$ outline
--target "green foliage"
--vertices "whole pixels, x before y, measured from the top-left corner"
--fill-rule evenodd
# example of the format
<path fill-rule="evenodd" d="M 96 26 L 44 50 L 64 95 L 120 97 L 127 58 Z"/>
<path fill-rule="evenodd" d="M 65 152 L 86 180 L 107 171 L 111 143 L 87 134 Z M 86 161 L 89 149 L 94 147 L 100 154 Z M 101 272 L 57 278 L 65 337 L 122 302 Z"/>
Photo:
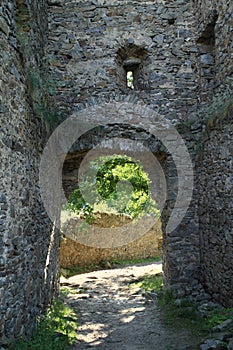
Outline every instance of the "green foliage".
<path fill-rule="evenodd" d="M 186 133 L 190 132 L 190 130 L 192 126 L 192 125 L 196 123 L 196 120 L 192 119 L 178 124 L 177 123 L 176 127 L 179 133 Z"/>
<path fill-rule="evenodd" d="M 187 328 L 193 330 L 197 334 L 202 335 L 206 335 L 211 332 L 214 327 L 220 324 L 224 321 L 228 319 L 233 319 L 233 309 L 218 309 L 214 308 L 207 313 L 209 314 L 201 314 L 198 309 L 199 304 L 189 300 L 188 298 L 177 300 L 173 291 L 171 290 L 166 290 L 159 293 L 158 304 L 161 311 L 163 322 L 167 325 L 169 325 L 178 329 Z"/>
<path fill-rule="evenodd" d="M 67 209 L 85 217 L 87 223 L 92 223 L 93 219 L 93 207 L 87 203 L 85 201 L 79 188 L 77 189 L 75 189 L 70 195 L 68 199 L 68 203 L 67 204 L 64 208 Z"/>
<path fill-rule="evenodd" d="M 160 273 L 159 275 L 151 275 L 143 276 L 145 277 L 138 279 L 135 283 L 135 281 L 131 283 L 131 287 L 134 288 L 139 288 L 143 291 L 145 292 L 149 292 L 153 291 L 154 292 L 158 292 L 162 289 L 163 283 L 163 278 Z"/>
<path fill-rule="evenodd" d="M 203 335 L 207 334 L 206 322 L 200 315 L 198 311 L 198 304 L 192 302 L 188 299 L 182 299 L 178 304 L 176 299 L 172 290 L 166 290 L 161 292 L 159 296 L 158 302 L 161 312 L 162 319 L 165 324 L 178 329 L 185 329 L 183 328 L 192 329 L 197 335 Z"/>
<path fill-rule="evenodd" d="M 19 340 L 17 343 L 10 346 L 9 350 L 50 350 L 62 350 L 69 349 L 71 345 L 75 343 L 76 337 L 77 327 L 77 317 L 73 310 L 67 306 L 59 299 L 53 303 L 52 307 L 48 310 L 46 314 L 39 319 L 38 325 L 33 335 L 32 339 L 28 340 Z"/>
<path fill-rule="evenodd" d="M 138 161 L 134 161 L 130 157 L 115 155 L 100 158 L 91 162 L 90 167 L 86 173 L 84 178 L 79 184 L 79 188 L 73 191 L 69 197 L 68 202 L 64 209 L 67 209 L 85 217 L 88 222 L 92 222 L 94 209 L 100 207 L 105 207 L 105 211 L 128 214 L 133 218 L 138 218 L 146 214 L 152 214 L 159 217 L 159 211 L 155 202 L 152 198 L 149 187 L 150 181 L 148 175 L 143 171 L 142 166 Z M 88 194 L 88 198 L 83 199 L 83 195 Z"/>
<path fill-rule="evenodd" d="M 214 309 L 211 311 L 210 312 L 207 320 L 208 324 L 208 326 L 211 330 L 214 327 L 219 325 L 225 321 L 229 319 L 231 319 L 233 322 L 233 308 L 224 308 L 226 309 L 218 310 Z M 231 326 L 231 330 L 230 328 L 229 331 L 233 332 L 233 323 Z"/>
<path fill-rule="evenodd" d="M 127 74 L 127 86 L 132 89 L 134 89 L 134 78 L 133 73 L 132 71 L 128 71 Z"/>
<path fill-rule="evenodd" d="M 96 185 L 98 192 L 103 199 L 107 200 L 109 206 L 115 208 L 117 212 L 129 214 L 133 217 L 138 217 L 143 210 L 144 206 L 145 206 L 149 196 L 149 180 L 148 175 L 144 172 L 140 163 L 136 162 L 125 156 L 116 156 L 114 157 L 106 158 L 106 162 L 98 169 Z M 127 182 L 130 183 L 133 188 L 133 192 L 129 200 L 129 187 L 127 187 Z M 118 182 L 124 180 L 126 187 L 122 182 L 122 189 L 117 187 Z"/>
<path fill-rule="evenodd" d="M 233 98 L 231 92 L 225 91 L 227 92 L 221 93 L 220 93 L 214 97 L 211 103 L 200 110 L 198 114 L 199 114 L 199 118 L 207 125 L 210 123 L 212 123 L 214 119 L 220 116 L 225 114 L 228 109 L 233 103 Z"/>

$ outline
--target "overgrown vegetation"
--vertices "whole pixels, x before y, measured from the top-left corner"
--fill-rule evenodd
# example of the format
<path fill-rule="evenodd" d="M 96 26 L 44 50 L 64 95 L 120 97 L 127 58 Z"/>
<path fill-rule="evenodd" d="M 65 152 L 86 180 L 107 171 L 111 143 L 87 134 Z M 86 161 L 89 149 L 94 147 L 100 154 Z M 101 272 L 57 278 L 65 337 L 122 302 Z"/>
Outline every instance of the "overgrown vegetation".
<path fill-rule="evenodd" d="M 94 222 L 94 211 L 101 211 L 127 214 L 132 218 L 138 218 L 146 214 L 151 214 L 158 217 L 159 213 L 157 205 L 153 199 L 149 188 L 150 180 L 148 176 L 143 170 L 141 163 L 126 156 L 115 155 L 109 156 L 101 157 L 91 162 L 88 170 L 83 178 L 79 183 L 79 188 L 73 191 L 69 197 L 65 209 L 74 212 L 78 215 L 82 215 L 88 223 Z"/>
<path fill-rule="evenodd" d="M 176 125 L 177 130 L 181 133 L 189 133 L 194 124 L 200 123 L 204 126 L 210 125 L 211 126 L 216 120 L 220 120 L 221 121 L 225 116 L 230 106 L 232 106 L 233 104 L 232 88 L 230 88 L 229 91 L 222 92 L 214 96 L 211 102 L 200 109 L 197 114 L 198 116 L 198 120 L 197 118 L 193 118 L 183 122 Z"/>
<path fill-rule="evenodd" d="M 223 93 L 218 94 L 213 98 L 211 103 L 200 110 L 198 114 L 201 121 L 206 125 L 210 124 L 214 121 L 213 120 L 221 116 L 224 116 L 231 105 L 233 105 L 233 97 L 232 95 L 231 90 Z"/>
<path fill-rule="evenodd" d="M 61 275 L 66 278 L 68 278 L 79 274 L 91 272 L 102 269 L 106 269 L 119 268 L 125 266 L 132 266 L 138 264 L 152 263 L 153 262 L 161 261 L 161 258 L 162 257 L 158 256 L 153 258 L 138 259 L 120 260 L 121 259 L 116 260 L 116 259 L 109 261 L 102 261 L 98 264 L 91 264 L 87 266 L 77 266 L 69 268 L 61 268 Z"/>
<path fill-rule="evenodd" d="M 203 108 L 199 111 L 199 117 L 202 124 L 203 125 L 204 125 L 203 129 L 203 133 L 200 135 L 200 139 L 197 145 L 196 150 L 198 154 L 202 156 L 204 147 L 203 137 L 206 137 L 206 132 L 208 133 L 211 129 L 217 125 L 222 125 L 222 124 L 226 119 L 228 115 L 229 108 L 233 105 L 233 97 L 231 93 L 229 92 L 224 92 L 226 93 L 221 93 L 215 96 L 210 104 Z"/>
<path fill-rule="evenodd" d="M 201 335 L 207 333 L 209 329 L 207 329 L 206 324 L 206 320 L 203 319 L 198 312 L 198 305 L 192 302 L 187 299 L 182 299 L 179 303 L 175 298 L 171 290 L 163 292 L 159 295 L 158 303 L 160 307 L 162 319 L 165 324 L 180 329 L 185 328 L 194 329 L 195 333 Z"/>
<path fill-rule="evenodd" d="M 233 104 L 232 88 L 228 89 L 230 90 L 218 94 L 213 97 L 212 102 L 200 109 L 197 114 L 199 119 L 193 118 L 189 120 L 183 122 L 176 125 L 177 130 L 182 134 L 189 134 L 192 130 L 192 128 L 198 127 L 200 130 L 200 138 L 198 144 L 197 142 L 196 150 L 198 154 L 202 152 L 204 144 L 203 140 L 203 136 L 205 136 L 207 130 L 212 129 L 215 125 L 220 124 L 225 120 L 228 114 L 229 109 Z"/>
<path fill-rule="evenodd" d="M 189 300 L 188 298 L 180 299 L 176 299 L 174 293 L 170 290 L 159 292 L 158 302 L 161 312 L 162 319 L 165 324 L 179 329 L 186 328 L 190 329 L 194 332 L 199 335 L 205 335 L 209 334 L 214 327 L 221 324 L 224 321 L 228 319 L 233 319 L 233 309 L 215 308 L 210 308 L 206 313 L 201 313 L 199 308 L 200 306 L 199 304 Z"/>
<path fill-rule="evenodd" d="M 201 310 L 201 306 L 200 304 L 190 300 L 189 298 L 177 299 L 174 292 L 171 289 L 163 290 L 163 279 L 161 273 L 156 275 L 148 275 L 138 279 L 129 284 L 131 288 L 140 288 L 141 293 L 148 292 L 152 292 L 157 294 L 158 305 L 160 310 L 160 315 L 164 324 L 170 327 L 178 329 L 189 329 L 196 333 L 197 335 L 204 336 L 208 335 L 213 329 L 215 327 L 222 324 L 226 320 L 233 320 L 233 308 L 224 308 L 216 304 L 216 306 L 208 306 L 203 313 Z M 233 321 L 229 329 L 229 333 L 233 333 Z"/>
<path fill-rule="evenodd" d="M 51 124 L 57 124 L 59 117 L 57 112 L 50 106 L 51 97 L 56 94 L 57 90 L 58 82 L 48 62 L 44 61 L 43 62 L 38 62 L 38 55 L 35 54 L 33 46 L 33 42 L 36 38 L 33 39 L 33 34 L 34 30 L 33 25 L 32 16 L 29 11 L 28 5 L 17 0 L 16 3 L 17 7 L 16 16 L 16 36 L 22 57 L 22 61 L 25 71 L 26 81 L 32 107 L 36 116 Z"/>
<path fill-rule="evenodd" d="M 22 339 L 15 343 L 9 346 L 9 350 L 55 350 L 64 350 L 69 349 L 71 345 L 75 343 L 76 337 L 77 327 L 77 316 L 75 312 L 62 301 L 62 299 L 57 299 L 45 314 L 39 319 L 37 327 L 33 335 L 32 339 L 28 340 Z"/>
<path fill-rule="evenodd" d="M 143 291 L 141 292 L 152 292 L 156 293 L 160 291 L 161 291 L 163 284 L 163 278 L 162 274 L 158 274 L 156 275 L 148 275 L 138 279 L 130 284 L 131 288 L 139 288 Z"/>

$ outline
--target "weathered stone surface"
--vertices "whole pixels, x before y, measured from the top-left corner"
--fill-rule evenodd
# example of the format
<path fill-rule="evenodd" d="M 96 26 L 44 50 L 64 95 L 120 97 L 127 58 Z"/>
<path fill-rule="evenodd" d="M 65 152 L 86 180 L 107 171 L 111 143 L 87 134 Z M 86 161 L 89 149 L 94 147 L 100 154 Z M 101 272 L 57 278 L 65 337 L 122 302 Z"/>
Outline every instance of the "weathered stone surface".
<path fill-rule="evenodd" d="M 222 349 L 221 342 L 220 340 L 212 339 L 207 339 L 202 345 L 201 343 L 200 349 L 203 350 L 212 350 L 210 349 L 215 350 L 213 349 L 217 350 L 221 350 Z"/>
<path fill-rule="evenodd" d="M 233 350 L 233 339 L 232 337 L 229 341 L 228 348 L 229 350 Z"/>
<path fill-rule="evenodd" d="M 2 0 L 0 7 L 0 101 L 0 175 L 1 179 L 0 188 L 0 298 L 1 302 L 0 313 L 0 344 L 6 345 L 8 340 L 26 334 L 30 335 L 35 327 L 37 317 L 40 313 L 50 302 L 57 288 L 57 277 L 58 257 L 55 246 L 58 243 L 56 239 L 53 246 L 50 241 L 50 235 L 52 228 L 50 221 L 44 210 L 38 188 L 40 155 L 48 135 L 44 123 L 37 118 L 31 107 L 30 93 L 28 87 L 27 75 L 28 71 L 27 62 L 23 58 L 22 46 L 24 41 L 19 42 L 19 32 L 15 21 L 23 1 L 8 1 Z M 43 61 L 43 46 L 46 41 L 45 32 L 46 20 L 43 1 L 33 2 L 30 10 L 34 16 L 34 23 L 41 26 L 31 32 L 31 66 Z M 49 246 L 53 256 L 48 256 Z"/>
<path fill-rule="evenodd" d="M 107 97 L 110 93 L 119 94 L 127 96 L 130 92 L 126 85 L 126 78 L 124 70 L 124 60 L 139 60 L 140 64 L 134 76 L 138 76 L 135 91 L 139 98 L 148 105 L 157 103 L 157 91 L 161 93 L 163 101 L 160 105 L 160 111 L 169 118 L 169 114 L 172 109 L 176 110 L 176 119 L 190 118 L 192 112 L 184 102 L 186 98 L 190 98 L 195 107 L 196 99 L 192 92 L 195 85 L 195 71 L 189 71 L 190 76 L 183 79 L 176 79 L 177 68 L 173 66 L 174 55 L 183 58 L 177 61 L 177 66 L 181 67 L 182 61 L 190 60 L 195 67 L 196 52 L 190 53 L 190 48 L 196 46 L 195 39 L 195 33 L 193 29 L 194 14 L 191 4 L 186 6 L 175 1 L 166 3 L 159 1 L 155 6 L 153 2 L 146 3 L 126 1 L 127 2 L 117 1 L 112 4 L 108 3 L 93 5 L 89 2 L 75 4 L 64 0 L 62 8 L 49 4 L 49 25 L 50 33 L 49 38 L 48 55 L 60 63 L 58 69 L 69 85 L 67 89 L 59 89 L 58 102 L 66 117 L 81 104 L 86 102 L 90 95 L 94 97 L 99 95 Z M 186 16 L 186 30 L 182 24 L 169 25 L 170 21 L 185 12 Z M 182 113 L 176 106 L 176 98 L 183 100 L 183 109 Z M 148 79 L 151 74 L 156 72 L 160 75 L 159 79 Z M 72 106 L 67 102 L 71 99 L 73 100 Z M 164 73 L 164 81 L 160 78 Z M 70 47 L 65 46 L 69 42 Z M 183 97 L 179 92 L 183 91 Z"/>
<path fill-rule="evenodd" d="M 233 322 L 230 318 L 221 324 L 213 328 L 210 335 L 203 341 L 202 340 L 201 349 L 217 349 L 221 350 L 226 349 L 230 350 L 232 346 L 232 322 Z M 206 317 L 208 317 L 208 314 L 206 314 Z"/>
<path fill-rule="evenodd" d="M 217 117 L 207 127 L 206 135 L 205 139 L 199 160 L 198 174 L 199 180 L 199 212 L 201 243 L 201 262 L 202 280 L 205 286 L 218 302 L 222 303 L 226 306 L 233 306 L 233 301 L 232 291 L 233 289 L 232 269 L 233 263 L 233 251 L 232 244 L 233 226 L 232 215 L 233 211 L 232 200 L 232 180 L 233 176 L 232 163 L 232 155 L 230 155 L 230 150 L 232 146 L 233 124 L 233 111 L 232 107 L 225 113 L 225 119 L 222 115 Z"/>
<path fill-rule="evenodd" d="M 141 237 L 128 244 L 121 245 L 119 241 L 119 247 L 113 248 L 106 248 L 104 249 L 96 247 L 90 247 L 79 243 L 67 237 L 72 237 L 72 231 L 69 227 L 65 238 L 61 243 L 61 249 L 60 260 L 62 268 L 68 268 L 76 266 L 85 266 L 93 264 L 98 264 L 105 261 L 124 260 L 155 257 L 160 255 L 162 251 L 162 241 L 161 222 L 157 222 L 150 231 Z M 129 216 L 120 215 L 116 215 L 108 213 L 96 213 L 96 218 L 94 224 L 99 227 L 114 227 L 128 223 L 132 221 Z"/>
<path fill-rule="evenodd" d="M 0 295 L 1 301 L 0 334 L 5 344 L 7 337 L 13 338 L 33 330 L 37 314 L 51 301 L 57 280 L 57 238 L 51 243 L 51 224 L 41 202 L 38 184 L 38 167 L 49 129 L 40 114 L 53 118 L 47 110 L 47 104 L 54 105 L 61 122 L 73 113 L 93 104 L 98 105 L 102 101 L 120 101 L 130 99 L 142 105 L 147 105 L 156 110 L 180 130 L 194 163 L 196 159 L 198 142 L 203 126 L 197 115 L 198 108 L 207 104 L 215 93 L 230 89 L 232 80 L 232 22 L 233 4 L 231 0 L 159 1 L 73 1 L 44 1 L 16 1 L 2 0 L 0 7 L 0 70 L 1 154 L 0 173 L 1 177 L 0 200 Z M 150 134 L 148 125 L 157 125 L 157 121 L 140 119 L 136 129 L 128 127 L 129 112 L 126 108 L 122 112 L 124 119 L 121 126 L 117 125 L 118 115 L 108 121 L 118 126 L 107 129 L 96 136 L 85 135 L 73 151 L 88 152 L 96 140 L 107 134 L 108 139 L 119 135 L 133 140 L 137 135 L 157 157 L 168 180 L 167 202 L 162 214 L 165 285 L 174 287 L 180 296 L 192 293 L 198 298 L 206 295 L 200 293 L 202 283 L 212 297 L 228 306 L 232 304 L 232 168 L 232 117 L 220 120 L 201 142 L 203 146 L 203 157 L 198 159 L 195 165 L 195 183 L 193 200 L 184 219 L 178 228 L 171 233 L 166 234 L 166 224 L 174 206 L 178 188 L 177 171 L 172 157 Z M 135 90 L 127 88 L 124 62 L 128 59 L 133 59 Z M 52 83 L 48 73 L 52 73 Z"/>
<path fill-rule="evenodd" d="M 213 331 L 217 331 L 221 332 L 227 329 L 228 327 L 229 329 L 229 325 L 232 325 L 233 321 L 230 319 L 228 319 L 219 325 L 213 328 Z"/>
<path fill-rule="evenodd" d="M 229 72 L 232 43 L 231 31 L 229 25 L 229 17 L 232 12 L 232 3 L 228 0 L 221 0 L 214 5 L 210 0 L 207 7 L 200 1 L 191 2 L 177 1 L 151 3 L 124 1 L 95 3 L 91 2 L 77 3 L 64 2 L 59 6 L 49 3 L 49 30 L 48 55 L 55 63 L 54 68 L 61 81 L 57 92 L 56 101 L 65 118 L 77 109 L 89 104 L 90 96 L 96 98 L 96 105 L 99 97 L 119 101 L 122 97 L 134 96 L 141 102 L 156 109 L 175 125 L 185 123 L 194 119 L 188 132 L 183 136 L 194 160 L 197 141 L 203 127 L 197 120 L 197 110 L 198 106 L 210 101 L 215 88 L 224 90 L 230 81 Z M 196 189 L 192 204 L 183 222 L 177 230 L 170 235 L 164 234 L 164 261 L 165 283 L 178 286 L 181 293 L 188 293 L 199 286 L 200 273 L 199 238 L 196 197 Z M 173 160 L 168 156 L 162 165 L 168 179 L 168 200 L 162 216 L 164 231 L 177 194 L 177 183 L 169 181 L 177 176 Z M 134 58 L 141 61 L 135 73 L 135 91 L 128 90 L 126 82 L 125 60 Z M 107 130 L 107 137 L 127 135 L 130 139 L 136 133 L 126 126 L 118 127 L 117 133 Z M 88 151 L 94 142 L 93 137 L 87 136 L 80 141 L 75 151 Z M 224 233 L 229 243 L 231 239 L 230 231 Z M 220 157 L 226 157 L 225 146 Z M 145 127 L 145 122 L 141 121 L 139 127 Z M 223 223 L 223 215 L 217 219 Z M 213 236 L 214 244 L 219 241 Z M 228 46 L 223 46 L 226 38 Z M 218 207 L 222 202 L 219 197 Z M 127 121 L 128 111 L 125 112 Z M 156 148 L 151 141 L 152 148 Z M 199 165 L 197 164 L 197 177 Z"/>

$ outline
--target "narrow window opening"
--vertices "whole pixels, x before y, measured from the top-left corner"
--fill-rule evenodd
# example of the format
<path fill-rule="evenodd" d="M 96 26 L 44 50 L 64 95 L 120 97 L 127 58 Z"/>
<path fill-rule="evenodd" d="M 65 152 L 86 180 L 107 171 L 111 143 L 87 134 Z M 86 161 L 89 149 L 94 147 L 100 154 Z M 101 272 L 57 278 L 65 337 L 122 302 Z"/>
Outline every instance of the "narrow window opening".
<path fill-rule="evenodd" d="M 140 58 L 130 57 L 132 58 L 127 58 L 123 63 L 123 67 L 125 71 L 125 77 L 127 89 L 128 88 L 132 90 L 137 90 L 138 88 L 138 81 L 139 71 L 139 67 L 141 63 L 141 59 Z"/>
<path fill-rule="evenodd" d="M 131 70 L 127 71 L 126 70 L 127 76 L 127 87 L 133 90 L 134 90 L 134 72 Z"/>
<path fill-rule="evenodd" d="M 205 102 L 205 101 L 209 101 L 211 93 L 217 86 L 217 82 L 215 78 L 216 74 L 215 57 L 215 26 L 219 15 L 215 12 L 212 17 L 210 22 L 205 27 L 197 41 L 197 45 L 199 50 L 199 62 L 198 66 L 199 70 L 199 77 L 200 81 L 199 83 L 202 87 L 201 100 Z"/>
<path fill-rule="evenodd" d="M 117 75 L 117 84 L 120 88 L 125 93 L 132 91 L 138 91 L 143 89 L 144 75 L 144 63 L 147 57 L 147 52 L 144 48 L 138 47 L 134 45 L 128 45 L 130 46 L 123 47 L 118 50 L 116 59 L 117 59 L 118 74 Z"/>
<path fill-rule="evenodd" d="M 176 18 L 171 18 L 169 19 L 168 20 L 168 24 L 170 25 L 174 25 L 176 20 Z"/>
<path fill-rule="evenodd" d="M 205 29 L 202 33 L 202 34 L 197 41 L 197 43 L 201 45 L 212 46 L 212 48 L 214 47 L 215 43 L 215 27 L 218 17 L 218 16 L 216 13 L 213 17 L 211 22 L 207 25 Z"/>

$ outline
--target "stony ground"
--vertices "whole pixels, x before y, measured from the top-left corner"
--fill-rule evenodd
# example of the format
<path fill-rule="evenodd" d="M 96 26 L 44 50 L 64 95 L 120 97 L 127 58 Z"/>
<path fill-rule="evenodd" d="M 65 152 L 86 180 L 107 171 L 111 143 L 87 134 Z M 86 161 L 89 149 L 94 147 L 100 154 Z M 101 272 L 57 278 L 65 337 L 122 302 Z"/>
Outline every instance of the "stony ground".
<path fill-rule="evenodd" d="M 178 330 L 174 327 L 165 326 L 162 322 L 160 312 L 157 305 L 156 299 L 148 294 L 143 295 L 138 291 L 129 287 L 129 283 L 144 275 L 149 274 L 160 273 L 162 268 L 160 263 L 146 264 L 148 265 L 124 267 L 119 269 L 105 270 L 93 272 L 72 277 L 67 280 L 70 292 L 68 296 L 68 303 L 78 312 L 79 318 L 79 328 L 77 344 L 73 348 L 73 350 L 95 349 L 110 350 L 184 350 L 199 349 L 200 339 L 189 331 L 185 330 Z"/>

